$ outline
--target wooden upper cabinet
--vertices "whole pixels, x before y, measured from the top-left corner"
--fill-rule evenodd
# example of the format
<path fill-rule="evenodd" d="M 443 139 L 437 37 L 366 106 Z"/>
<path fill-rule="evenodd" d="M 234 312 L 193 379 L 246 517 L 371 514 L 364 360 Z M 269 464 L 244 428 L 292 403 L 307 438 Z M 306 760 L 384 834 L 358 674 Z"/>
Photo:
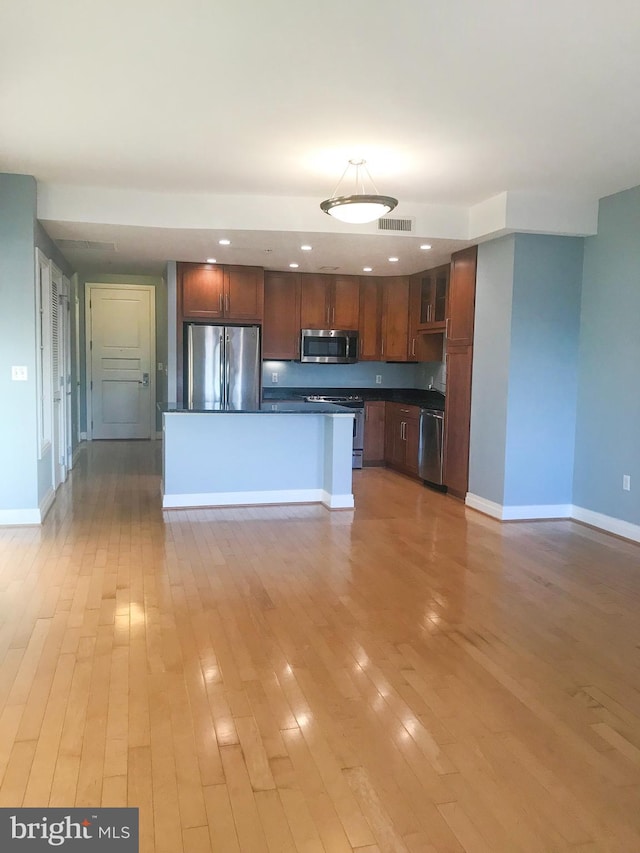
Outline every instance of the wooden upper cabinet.
<path fill-rule="evenodd" d="M 409 286 L 409 277 L 400 277 L 390 277 L 382 279 L 383 297 L 382 332 L 382 359 L 386 361 L 408 361 Z"/>
<path fill-rule="evenodd" d="M 359 276 L 337 276 L 317 274 L 302 274 L 301 310 L 301 327 L 312 329 L 337 329 L 354 330 L 358 329 L 359 302 Z"/>
<path fill-rule="evenodd" d="M 283 272 L 266 272 L 264 282 L 264 312 L 262 350 L 263 359 L 293 360 L 298 359 L 300 354 L 300 295 L 301 287 L 299 274 Z"/>
<path fill-rule="evenodd" d="M 477 245 L 452 254 L 447 307 L 447 346 L 467 346 L 473 344 L 477 253 Z"/>
<path fill-rule="evenodd" d="M 183 320 L 231 320 L 241 322 L 261 322 L 263 312 L 263 286 L 264 276 L 262 268 L 205 264 L 179 263 L 178 268 L 178 276 L 181 312 Z"/>
<path fill-rule="evenodd" d="M 382 289 L 381 280 L 373 277 L 369 278 L 361 277 L 360 284 L 359 319 L 357 328 L 359 329 L 359 360 L 372 360 L 377 361 L 381 360 Z"/>
<path fill-rule="evenodd" d="M 348 330 L 358 330 L 359 317 L 360 278 L 356 276 L 332 276 L 332 291 L 331 322 L 329 328 Z"/>
<path fill-rule="evenodd" d="M 419 274 L 415 277 L 420 281 L 417 326 L 418 330 L 427 332 L 444 330 L 446 322 L 447 295 L 449 282 L 449 265 L 447 264 Z"/>
<path fill-rule="evenodd" d="M 197 319 L 216 320 L 224 317 L 224 267 L 208 264 L 179 264 L 179 291 L 181 295 L 181 312 L 184 319 Z"/>
<path fill-rule="evenodd" d="M 225 275 L 224 314 L 226 319 L 244 322 L 260 322 L 263 318 L 264 281 L 264 272 L 262 268 L 245 266 L 224 266 Z"/>
<path fill-rule="evenodd" d="M 316 329 L 325 329 L 330 328 L 331 284 L 330 277 L 322 274 L 301 274 L 301 314 L 300 318 L 301 328 Z"/>

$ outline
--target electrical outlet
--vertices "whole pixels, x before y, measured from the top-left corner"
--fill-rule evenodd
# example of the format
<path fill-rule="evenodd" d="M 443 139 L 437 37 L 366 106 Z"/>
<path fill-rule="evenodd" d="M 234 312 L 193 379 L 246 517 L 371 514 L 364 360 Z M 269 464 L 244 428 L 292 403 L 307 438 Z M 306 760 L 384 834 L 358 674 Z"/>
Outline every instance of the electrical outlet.
<path fill-rule="evenodd" d="M 375 380 L 376 384 L 381 384 L 382 382 L 382 375 L 378 374 L 377 376 L 376 374 Z"/>
<path fill-rule="evenodd" d="M 279 380 L 279 376 L 278 372 L 272 372 L 271 379 L 272 379 L 272 383 L 277 384 Z"/>
<path fill-rule="evenodd" d="M 630 491 L 631 487 L 630 480 L 630 475 L 625 474 L 624 476 L 623 474 L 623 483 L 622 488 L 626 491 Z"/>
<path fill-rule="evenodd" d="M 27 366 L 12 366 L 11 371 L 11 377 L 12 381 L 27 381 L 28 377 L 28 370 Z"/>

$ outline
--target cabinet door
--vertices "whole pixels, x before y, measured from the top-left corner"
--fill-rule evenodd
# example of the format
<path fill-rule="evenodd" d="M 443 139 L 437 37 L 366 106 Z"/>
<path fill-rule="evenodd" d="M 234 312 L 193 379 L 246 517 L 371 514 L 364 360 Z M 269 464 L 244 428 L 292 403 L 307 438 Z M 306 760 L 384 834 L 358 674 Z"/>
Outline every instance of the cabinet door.
<path fill-rule="evenodd" d="M 414 476 L 418 475 L 418 461 L 420 434 L 419 425 L 419 418 L 415 417 L 410 417 L 405 420 L 406 425 L 404 430 L 405 442 L 405 458 L 404 462 L 406 471 Z"/>
<path fill-rule="evenodd" d="M 264 359 L 276 359 L 291 360 L 299 358 L 300 340 L 300 277 L 297 273 L 274 272 L 266 272 L 264 283 L 264 313 L 262 347 Z"/>
<path fill-rule="evenodd" d="M 473 343 L 473 337 L 475 302 L 477 246 L 473 246 L 452 255 L 448 295 L 447 322 L 447 340 L 449 346 L 466 346 Z"/>
<path fill-rule="evenodd" d="M 301 328 L 318 329 L 330 329 L 330 316 L 331 308 L 330 301 L 331 281 L 329 276 L 318 274 L 302 274 L 301 279 Z"/>
<path fill-rule="evenodd" d="M 179 287 L 181 295 L 182 316 L 185 320 L 194 319 L 221 319 L 224 314 L 224 271 L 222 267 L 208 264 L 185 264 L 179 264 Z"/>
<path fill-rule="evenodd" d="M 379 361 L 381 357 L 381 330 L 382 308 L 382 293 L 380 281 L 375 278 L 364 278 L 360 279 L 359 322 L 359 360 L 370 360 Z"/>
<path fill-rule="evenodd" d="M 225 318 L 242 322 L 251 321 L 258 322 L 262 321 L 263 315 L 264 271 L 260 268 L 244 266 L 225 266 L 225 293 L 224 298 Z"/>
<path fill-rule="evenodd" d="M 330 328 L 346 330 L 357 330 L 359 315 L 359 277 L 355 276 L 344 277 L 334 276 L 332 283 L 332 299 Z"/>
<path fill-rule="evenodd" d="M 473 347 L 447 347 L 447 390 L 445 402 L 444 475 L 444 483 L 452 494 L 460 498 L 465 498 L 468 486 L 468 468 L 472 362 Z"/>
<path fill-rule="evenodd" d="M 363 464 L 368 465 L 381 465 L 385 457 L 385 401 L 370 401 L 365 403 L 364 447 L 363 454 Z"/>
<path fill-rule="evenodd" d="M 409 284 L 409 310 L 407 361 L 416 361 L 420 360 L 418 350 L 421 309 L 422 276 L 419 274 L 410 277 Z"/>
<path fill-rule="evenodd" d="M 401 467 L 404 453 L 401 431 L 401 425 L 399 413 L 399 405 L 387 402 L 385 406 L 385 424 L 384 455 L 385 463 L 394 467 Z"/>
<path fill-rule="evenodd" d="M 407 361 L 409 308 L 409 277 L 392 277 L 383 279 L 383 324 L 382 357 L 385 361 Z"/>

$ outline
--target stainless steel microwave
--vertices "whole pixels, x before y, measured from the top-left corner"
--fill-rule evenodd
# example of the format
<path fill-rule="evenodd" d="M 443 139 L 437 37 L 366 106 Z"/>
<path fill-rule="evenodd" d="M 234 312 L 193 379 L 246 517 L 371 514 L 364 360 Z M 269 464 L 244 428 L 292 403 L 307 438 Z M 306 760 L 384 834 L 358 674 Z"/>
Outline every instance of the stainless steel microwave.
<path fill-rule="evenodd" d="M 330 363 L 353 363 L 357 361 L 358 351 L 358 332 L 354 330 L 326 330 L 302 329 L 301 333 L 300 362 Z"/>

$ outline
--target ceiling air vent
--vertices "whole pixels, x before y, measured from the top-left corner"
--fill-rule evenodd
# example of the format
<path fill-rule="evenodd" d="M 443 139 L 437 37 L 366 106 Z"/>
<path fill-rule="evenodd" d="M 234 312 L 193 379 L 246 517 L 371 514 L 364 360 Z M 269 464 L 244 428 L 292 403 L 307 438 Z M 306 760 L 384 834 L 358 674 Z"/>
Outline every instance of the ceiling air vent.
<path fill-rule="evenodd" d="M 323 272 L 334 272 L 338 270 L 340 266 L 321 266 L 320 265 L 319 270 Z"/>
<path fill-rule="evenodd" d="M 59 239 L 55 241 L 62 251 L 66 250 L 73 251 L 101 251 L 112 252 L 116 251 L 115 243 L 109 242 L 89 241 L 83 240 Z"/>
<path fill-rule="evenodd" d="M 397 232 L 412 232 L 413 228 L 413 223 L 412 219 L 406 218 L 399 218 L 383 217 L 378 220 L 378 231 Z"/>

